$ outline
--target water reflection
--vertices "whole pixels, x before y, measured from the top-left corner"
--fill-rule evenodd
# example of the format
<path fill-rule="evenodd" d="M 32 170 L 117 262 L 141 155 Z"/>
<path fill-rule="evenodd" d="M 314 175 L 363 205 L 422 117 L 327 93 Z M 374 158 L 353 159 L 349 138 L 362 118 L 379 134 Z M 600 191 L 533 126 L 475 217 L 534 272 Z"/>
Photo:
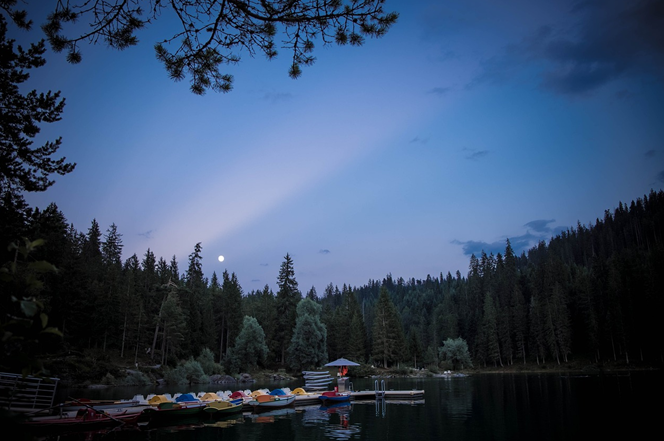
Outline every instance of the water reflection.
<path fill-rule="evenodd" d="M 281 441 L 362 440 L 370 441 L 411 440 L 480 441 L 528 441 L 535 439 L 542 441 L 605 439 L 620 437 L 626 439 L 646 438 L 659 421 L 659 407 L 650 403 L 662 392 L 662 377 L 658 371 L 649 375 L 609 376 L 577 376 L 553 374 L 512 374 L 478 375 L 465 378 L 389 379 L 388 390 L 425 390 L 425 400 L 353 401 L 330 407 L 317 405 L 274 410 L 258 414 L 248 412 L 209 419 L 203 416 L 198 420 L 172 420 L 159 426 L 152 424 L 132 429 L 126 428 L 100 433 L 54 435 L 47 439 L 62 441 L 162 441 L 206 440 Z M 375 382 L 356 380 L 356 391 L 372 387 Z"/>
<path fill-rule="evenodd" d="M 237 424 L 244 424 L 245 420 L 244 416 L 241 414 L 237 415 L 231 415 L 213 419 L 205 422 L 205 427 L 224 429 L 231 427 Z"/>
<path fill-rule="evenodd" d="M 273 423 L 279 419 L 283 419 L 292 417 L 296 412 L 295 408 L 283 408 L 267 411 L 263 411 L 259 413 L 245 414 L 245 418 L 254 423 Z"/>
<path fill-rule="evenodd" d="M 308 406 L 303 408 L 301 424 L 305 427 L 318 427 L 322 429 L 325 437 L 338 440 L 346 440 L 351 438 L 361 432 L 361 423 L 351 423 L 350 418 L 351 412 L 354 404 L 346 403 L 340 403 L 330 406 Z"/>

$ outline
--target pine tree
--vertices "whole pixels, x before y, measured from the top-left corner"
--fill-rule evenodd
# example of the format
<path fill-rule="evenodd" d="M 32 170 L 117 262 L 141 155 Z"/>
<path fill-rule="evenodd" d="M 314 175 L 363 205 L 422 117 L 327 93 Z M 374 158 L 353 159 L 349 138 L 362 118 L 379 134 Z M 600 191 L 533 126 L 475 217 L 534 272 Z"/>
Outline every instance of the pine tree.
<path fill-rule="evenodd" d="M 203 300 L 204 292 L 207 286 L 202 269 L 202 248 L 201 243 L 197 243 L 193 251 L 189 256 L 189 263 L 185 278 L 185 282 L 184 286 L 186 289 L 180 290 L 181 297 L 180 298 L 181 306 L 187 317 L 187 332 L 185 336 L 189 344 L 188 348 L 192 356 L 201 352 L 204 346 L 202 339 L 204 322 L 203 321 L 203 310 L 205 306 Z"/>
<path fill-rule="evenodd" d="M 301 299 L 301 294 L 298 289 L 298 284 L 295 277 L 292 257 L 287 253 L 281 266 L 278 278 L 278 282 L 279 290 L 276 296 L 277 323 L 276 336 L 277 343 L 281 352 L 280 357 L 281 364 L 284 364 L 286 360 L 286 351 L 292 337 L 296 319 L 296 308 L 298 303 Z"/>
<path fill-rule="evenodd" d="M 242 306 L 242 289 L 234 272 L 230 276 L 226 270 L 222 273 L 222 281 L 221 294 L 218 307 L 220 314 L 217 318 L 220 318 L 220 352 L 227 355 L 230 350 L 231 346 L 239 332 L 242 324 L 242 317 L 245 315 Z"/>
<path fill-rule="evenodd" d="M 406 346 L 401 321 L 387 290 L 385 287 L 381 287 L 379 298 L 375 308 L 373 331 L 373 348 L 372 355 L 375 361 L 382 363 L 383 367 L 387 368 L 391 363 L 400 361 L 403 357 Z"/>
<path fill-rule="evenodd" d="M 163 320 L 163 332 L 161 352 L 162 356 L 161 360 L 161 364 L 165 365 L 171 356 L 177 359 L 190 352 L 189 348 L 185 349 L 186 334 L 187 328 L 187 316 L 180 306 L 180 302 L 177 290 L 171 290 L 168 294 L 163 306 L 162 316 Z"/>
<path fill-rule="evenodd" d="M 122 332 L 120 351 L 120 357 L 125 357 L 125 350 L 132 346 L 131 343 L 138 345 L 140 334 L 140 324 L 143 313 L 143 307 L 139 291 L 141 287 L 141 268 L 136 254 L 134 254 L 125 261 L 123 268 L 123 285 L 118 296 L 118 300 L 120 307 L 119 313 L 122 316 L 119 328 Z M 134 346 L 134 353 L 136 358 L 137 346 Z"/>
<path fill-rule="evenodd" d="M 312 65 L 316 59 L 311 54 L 314 49 L 314 41 L 361 46 L 367 37 L 376 38 L 383 36 L 396 21 L 399 15 L 395 12 L 385 13 L 383 9 L 384 0 L 343 1 L 325 2 L 306 0 L 284 2 L 280 0 L 243 1 L 197 0 L 172 0 L 168 2 L 143 2 L 135 0 L 131 2 L 88 2 L 84 0 L 70 0 L 66 2 L 57 2 L 49 12 L 48 21 L 42 28 L 55 52 L 67 51 L 67 61 L 76 63 L 81 61 L 80 41 L 103 42 L 113 49 L 125 49 L 138 43 L 136 32 L 158 21 L 169 9 L 179 20 L 166 22 L 177 27 L 170 34 L 158 39 L 163 41 L 155 46 L 156 56 L 163 63 L 170 77 L 179 80 L 190 75 L 192 92 L 202 94 L 208 89 L 225 92 L 231 91 L 233 76 L 220 73 L 220 66 L 239 63 L 240 58 L 238 54 L 245 50 L 251 54 L 262 53 L 270 60 L 278 56 L 277 46 L 288 51 L 292 60 L 288 73 L 291 78 L 300 77 L 302 67 Z M 25 12 L 16 11 L 11 3 L 4 8 L 13 17 L 25 17 Z M 77 35 L 78 27 L 66 25 L 79 21 L 86 30 L 84 35 Z"/>
<path fill-rule="evenodd" d="M 490 292 L 487 292 L 484 300 L 484 307 L 481 331 L 484 339 L 484 353 L 487 360 L 494 363 L 494 365 L 500 364 L 502 366 L 501 352 L 500 351 L 498 329 L 498 318 L 493 297 Z"/>
<path fill-rule="evenodd" d="M 0 195 L 3 201 L 8 200 L 5 194 L 11 194 L 23 200 L 19 195 L 24 192 L 43 192 L 55 182 L 49 179 L 52 174 L 64 175 L 74 171 L 75 164 L 65 162 L 66 158 L 52 159 L 61 145 L 61 138 L 47 142 L 41 147 L 33 148 L 34 139 L 41 131 L 40 124 L 58 122 L 66 101 L 60 98 L 60 92 L 39 93 L 33 90 L 24 95 L 22 83 L 26 82 L 30 76 L 28 70 L 43 66 L 45 62 L 43 55 L 45 51 L 44 40 L 32 45 L 25 51 L 20 45 L 14 51 L 14 40 L 6 40 L 7 26 L 4 16 L 0 14 L 0 83 L 2 91 L 0 99 Z M 29 24 L 24 21 L 17 24 L 29 29 Z"/>

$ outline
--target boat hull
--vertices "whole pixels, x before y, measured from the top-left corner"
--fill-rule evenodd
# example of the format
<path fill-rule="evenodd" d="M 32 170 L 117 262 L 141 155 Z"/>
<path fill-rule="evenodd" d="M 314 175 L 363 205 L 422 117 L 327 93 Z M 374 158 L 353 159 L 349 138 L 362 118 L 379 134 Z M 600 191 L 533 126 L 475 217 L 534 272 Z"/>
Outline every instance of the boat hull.
<path fill-rule="evenodd" d="M 295 395 L 290 395 L 288 396 L 266 396 L 266 398 L 262 398 L 265 396 L 261 396 L 256 400 L 250 401 L 249 403 L 256 411 L 273 409 L 287 407 L 293 405 L 296 399 Z"/>
<path fill-rule="evenodd" d="M 51 431 L 87 431 L 100 429 L 120 425 L 136 425 L 141 417 L 141 413 L 132 413 L 109 415 L 104 412 L 82 411 L 75 417 L 68 417 L 64 418 L 52 417 L 39 417 L 32 420 L 20 422 L 21 426 L 31 430 L 38 431 L 42 430 Z"/>
<path fill-rule="evenodd" d="M 203 410 L 204 412 L 213 416 L 218 416 L 237 413 L 242 412 L 243 408 L 243 403 L 223 402 L 212 402 L 207 405 Z"/>

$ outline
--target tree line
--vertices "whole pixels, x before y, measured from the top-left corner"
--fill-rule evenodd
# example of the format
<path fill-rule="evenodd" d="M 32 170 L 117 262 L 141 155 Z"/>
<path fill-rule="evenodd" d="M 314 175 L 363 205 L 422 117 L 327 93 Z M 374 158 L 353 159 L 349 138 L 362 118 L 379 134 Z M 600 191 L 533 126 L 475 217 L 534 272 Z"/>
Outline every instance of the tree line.
<path fill-rule="evenodd" d="M 294 260 L 287 253 L 277 276 L 277 293 L 267 285 L 263 289 L 244 292 L 235 273 L 213 274 L 208 280 L 202 272 L 202 245 L 197 243 L 182 269 L 174 256 L 168 261 L 148 249 L 141 257 L 135 254 L 122 261 L 122 236 L 114 223 L 104 233 L 95 219 L 86 232 L 78 232 L 54 203 L 43 210 L 27 208 L 14 214 L 15 221 L 0 230 L 5 241 L 11 235 L 43 239 L 43 245 L 31 249 L 30 262 L 51 262 L 58 270 L 39 273 L 39 289 L 32 294 L 48 317 L 49 328 L 57 328 L 64 336 L 57 350 L 80 351 L 91 349 L 133 360 L 149 360 L 166 365 L 198 355 L 208 348 L 230 372 L 256 367 L 300 369 L 311 368 L 340 357 L 381 366 L 433 366 L 441 363 L 443 341 L 463 339 L 476 366 L 500 366 L 528 363 L 565 363 L 575 356 L 596 360 L 661 361 L 662 345 L 657 328 L 657 316 L 661 310 L 664 260 L 664 191 L 653 192 L 627 205 L 622 204 L 589 227 L 579 224 L 517 256 L 507 239 L 504 253 L 471 255 L 467 276 L 447 274 L 422 280 L 387 277 L 356 287 L 327 285 L 319 296 L 314 286 L 303 295 L 296 280 Z M 27 287 L 2 279 L 3 292 L 13 291 L 14 298 L 26 298 Z M 7 262 L 21 263 L 15 246 L 5 256 Z M 5 344 L 5 356 L 11 348 Z"/>

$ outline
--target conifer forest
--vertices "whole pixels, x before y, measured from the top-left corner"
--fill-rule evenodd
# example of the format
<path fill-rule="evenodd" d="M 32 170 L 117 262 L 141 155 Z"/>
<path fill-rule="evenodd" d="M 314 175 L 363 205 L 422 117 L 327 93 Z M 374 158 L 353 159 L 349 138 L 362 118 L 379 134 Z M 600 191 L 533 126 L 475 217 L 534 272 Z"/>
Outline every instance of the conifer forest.
<path fill-rule="evenodd" d="M 3 332 L 9 332 L 20 314 L 41 319 L 30 324 L 31 330 L 52 330 L 53 339 L 47 341 L 46 352 L 52 357 L 93 350 L 132 360 L 149 360 L 155 364 L 174 365 L 207 349 L 229 371 L 241 372 L 252 367 L 298 369 L 318 366 L 340 357 L 384 367 L 403 366 L 425 367 L 438 364 L 443 341 L 461 338 L 466 342 L 474 367 L 528 364 L 563 364 L 581 358 L 597 363 L 608 361 L 661 363 L 664 349 L 659 328 L 659 314 L 664 308 L 664 191 L 654 192 L 606 212 L 591 225 L 577 225 L 517 256 L 507 239 L 503 253 L 471 255 L 467 272 L 429 274 L 424 280 L 386 277 L 358 286 L 299 287 L 296 278 L 297 264 L 287 253 L 275 278 L 277 292 L 266 285 L 263 290 L 244 291 L 235 273 L 212 274 L 208 279 L 201 270 L 202 243 L 194 244 L 186 263 L 156 255 L 150 250 L 123 259 L 121 226 L 111 225 L 105 230 L 93 219 L 87 231 L 77 231 L 54 204 L 43 210 L 6 205 L 0 237 L 11 246 L 3 252 L 2 305 Z M 12 369 L 11 361 L 32 351 L 28 330 L 21 341 L 3 344 L 2 369 Z M 257 352 L 247 346 L 262 340 Z M 37 308 L 37 315 L 25 305 Z"/>

